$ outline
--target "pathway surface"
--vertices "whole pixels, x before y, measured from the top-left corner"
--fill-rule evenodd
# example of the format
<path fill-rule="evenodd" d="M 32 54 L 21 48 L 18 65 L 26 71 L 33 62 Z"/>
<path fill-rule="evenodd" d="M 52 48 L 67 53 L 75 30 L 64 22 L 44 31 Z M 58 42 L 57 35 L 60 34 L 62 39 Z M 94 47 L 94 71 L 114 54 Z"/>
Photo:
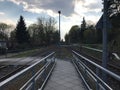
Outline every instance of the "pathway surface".
<path fill-rule="evenodd" d="M 71 62 L 62 60 L 56 60 L 56 65 L 51 77 L 50 78 L 48 81 L 48 82 L 45 87 L 44 90 L 86 90 L 81 79 L 80 80 L 79 76 L 76 71 L 74 67 Z"/>

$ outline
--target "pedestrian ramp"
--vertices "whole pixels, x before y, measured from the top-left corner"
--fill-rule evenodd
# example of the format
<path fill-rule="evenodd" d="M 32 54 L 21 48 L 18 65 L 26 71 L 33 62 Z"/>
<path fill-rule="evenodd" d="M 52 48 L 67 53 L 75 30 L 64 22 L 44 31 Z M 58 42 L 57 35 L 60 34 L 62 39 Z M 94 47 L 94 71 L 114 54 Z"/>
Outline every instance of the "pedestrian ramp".
<path fill-rule="evenodd" d="M 57 59 L 56 61 L 56 65 L 52 74 L 45 87 L 44 90 L 86 90 L 86 89 L 83 83 L 75 69 L 72 63 L 69 61 Z"/>

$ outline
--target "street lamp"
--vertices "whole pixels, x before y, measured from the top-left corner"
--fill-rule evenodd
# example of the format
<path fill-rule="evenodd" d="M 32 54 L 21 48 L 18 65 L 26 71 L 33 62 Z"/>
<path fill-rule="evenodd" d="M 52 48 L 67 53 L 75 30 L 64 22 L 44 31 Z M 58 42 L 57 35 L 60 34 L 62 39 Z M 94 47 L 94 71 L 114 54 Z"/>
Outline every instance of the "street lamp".
<path fill-rule="evenodd" d="M 107 1 L 109 0 L 104 0 L 104 4 L 103 7 L 104 5 L 103 14 L 103 48 L 102 61 L 102 66 L 105 68 L 107 68 L 108 52 L 107 47 Z M 102 76 L 104 81 L 106 81 L 107 76 L 106 73 L 105 74 L 104 71 L 102 75 L 104 76 Z"/>
<path fill-rule="evenodd" d="M 61 11 L 58 11 L 59 15 L 59 46 L 60 44 L 60 17 Z"/>

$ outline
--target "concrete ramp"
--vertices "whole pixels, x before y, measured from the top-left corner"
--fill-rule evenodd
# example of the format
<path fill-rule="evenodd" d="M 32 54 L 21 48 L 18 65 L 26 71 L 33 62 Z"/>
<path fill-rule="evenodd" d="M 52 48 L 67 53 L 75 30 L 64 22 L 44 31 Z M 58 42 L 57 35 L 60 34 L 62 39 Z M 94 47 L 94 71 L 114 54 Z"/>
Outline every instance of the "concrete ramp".
<path fill-rule="evenodd" d="M 54 70 L 51 76 L 44 89 L 45 90 L 87 90 L 84 86 L 82 81 L 76 71 L 72 63 L 68 61 L 63 60 L 59 60 L 57 58 L 56 62 L 56 65 Z"/>

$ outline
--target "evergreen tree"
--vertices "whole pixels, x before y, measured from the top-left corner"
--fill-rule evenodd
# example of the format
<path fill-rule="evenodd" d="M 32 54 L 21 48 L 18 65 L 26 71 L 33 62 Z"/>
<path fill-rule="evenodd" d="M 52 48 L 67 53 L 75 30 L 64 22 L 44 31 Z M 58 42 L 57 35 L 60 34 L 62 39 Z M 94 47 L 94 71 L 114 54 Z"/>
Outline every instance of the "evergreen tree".
<path fill-rule="evenodd" d="M 20 20 L 18 22 L 16 29 L 16 39 L 19 44 L 28 43 L 30 38 L 28 31 L 26 30 L 26 26 L 23 16 L 20 16 Z"/>
<path fill-rule="evenodd" d="M 83 16 L 83 20 L 81 25 L 80 36 L 81 41 L 83 42 L 84 36 L 84 32 L 86 29 L 86 22 L 84 17 Z"/>

